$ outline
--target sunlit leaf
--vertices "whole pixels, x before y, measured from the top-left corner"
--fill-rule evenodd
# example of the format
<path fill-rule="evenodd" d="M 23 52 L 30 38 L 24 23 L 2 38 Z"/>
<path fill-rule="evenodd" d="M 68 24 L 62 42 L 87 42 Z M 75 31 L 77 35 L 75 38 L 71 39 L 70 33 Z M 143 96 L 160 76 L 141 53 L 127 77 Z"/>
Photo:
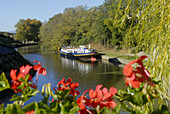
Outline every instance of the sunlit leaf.
<path fill-rule="evenodd" d="M 6 111 L 6 114 L 23 114 L 24 112 L 22 110 L 20 105 L 16 103 L 12 104 L 8 104 L 6 108 L 5 107 Z"/>
<path fill-rule="evenodd" d="M 6 78 L 5 74 L 3 72 L 0 76 L 0 91 L 2 91 L 6 89 L 10 88 L 10 86 L 8 80 Z"/>

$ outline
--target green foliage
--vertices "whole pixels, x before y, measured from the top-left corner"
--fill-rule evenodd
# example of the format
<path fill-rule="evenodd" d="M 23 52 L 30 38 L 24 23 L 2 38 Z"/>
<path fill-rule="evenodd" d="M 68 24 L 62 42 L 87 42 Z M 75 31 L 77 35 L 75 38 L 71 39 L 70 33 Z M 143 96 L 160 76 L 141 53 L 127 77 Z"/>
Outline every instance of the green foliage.
<path fill-rule="evenodd" d="M 4 113 L 9 114 L 20 114 L 24 113 L 22 110 L 20 105 L 16 103 L 12 104 L 8 104 L 6 108 L 5 107 L 6 112 Z"/>
<path fill-rule="evenodd" d="M 94 24 L 93 24 L 96 20 L 98 13 L 98 8 L 94 7 L 94 8 L 87 9 L 87 7 L 85 6 L 77 6 L 79 7 L 71 8 L 66 8 L 63 14 L 60 14 L 56 15 L 53 17 L 46 23 L 40 28 L 40 32 L 42 44 L 41 45 L 43 49 L 48 49 L 55 50 L 63 45 L 74 45 L 87 44 L 92 43 L 94 38 L 95 38 L 94 32 L 95 28 L 93 28 Z"/>
<path fill-rule="evenodd" d="M 19 100 L 25 102 L 31 98 L 32 97 L 36 95 L 39 91 L 37 90 L 31 89 L 27 92 L 23 91 L 23 92 L 22 96 L 18 95 L 15 94 L 15 96 L 14 94 L 10 100 L 13 101 Z"/>
<path fill-rule="evenodd" d="M 134 22 L 130 19 L 132 15 L 135 15 L 134 10 L 135 9 L 139 8 L 140 5 L 139 5 L 141 1 L 137 2 L 138 1 L 131 1 L 129 2 L 124 0 L 120 1 L 116 0 L 115 1 L 107 0 L 102 5 L 98 7 L 94 7 L 87 9 L 87 6 L 78 6 L 74 8 L 66 8 L 63 14 L 58 14 L 52 17 L 48 22 L 44 23 L 40 29 L 40 34 L 42 43 L 41 45 L 43 49 L 48 49 L 55 50 L 63 45 L 72 45 L 76 46 L 82 44 L 97 43 L 95 44 L 100 43 L 105 46 L 110 47 L 116 46 L 121 47 L 125 46 L 124 45 L 125 38 L 127 34 L 128 29 L 133 25 L 134 27 Z M 132 40 L 134 44 L 135 43 L 137 42 Z"/>
<path fill-rule="evenodd" d="M 159 109 L 153 112 L 152 114 L 161 114 L 159 113 L 164 114 L 169 114 L 167 106 L 163 105 L 162 104 L 160 111 Z"/>
<path fill-rule="evenodd" d="M 155 85 L 154 87 L 147 85 L 141 84 L 140 88 L 136 89 L 129 87 L 125 90 L 119 90 L 116 96 L 119 102 L 113 110 L 109 110 L 108 108 L 104 108 L 98 112 L 99 109 L 93 109 L 89 111 L 100 113 L 119 113 L 121 108 L 134 114 L 151 113 L 169 113 L 167 107 L 167 100 L 170 100 L 168 92 L 170 91 L 169 87 L 170 83 L 169 79 L 170 73 L 170 54 L 169 15 L 169 2 L 166 0 L 153 1 L 149 0 L 105 0 L 105 3 L 98 7 L 94 7 L 89 9 L 85 6 L 80 6 L 73 8 L 66 8 L 63 14 L 58 14 L 53 17 L 47 22 L 43 24 L 40 29 L 40 39 L 43 43 L 41 45 L 43 49 L 48 49 L 55 50 L 63 45 L 75 45 L 93 43 L 91 42 L 97 43 L 99 42 L 104 45 L 110 47 L 116 46 L 120 48 L 135 48 L 136 54 L 140 51 L 144 51 L 150 55 L 149 59 L 147 61 L 147 67 L 150 72 L 151 79 Z M 13 104 L 8 104 L 4 111 L 3 105 L 0 106 L 0 110 L 7 113 L 12 112 L 17 112 L 21 113 L 33 110 L 37 113 L 74 113 L 80 110 L 76 102 L 76 96 L 69 96 L 69 90 L 59 91 L 55 93 L 52 92 L 50 83 L 44 85 L 41 93 L 39 90 L 30 88 L 31 83 L 27 83 L 28 77 L 24 79 L 19 79 L 23 83 L 17 88 L 22 90 L 22 96 L 13 95 L 12 100 L 18 100 Z M 30 19 L 24 20 L 21 19 L 16 26 L 17 28 L 17 32 L 16 37 L 26 41 L 33 40 L 38 35 L 31 32 L 35 27 L 34 25 L 40 25 L 40 23 Z M 36 94 L 38 91 L 44 98 L 39 103 L 34 102 L 22 108 L 23 103 Z M 8 83 L 4 75 L 0 77 L 0 91 L 9 88 Z M 159 108 L 158 110 L 154 110 L 153 105 L 156 98 L 158 98 Z M 50 96 L 54 98 L 54 103 L 49 100 Z M 39 26 L 34 31 L 38 31 Z"/>
<path fill-rule="evenodd" d="M 101 114 L 119 114 L 121 109 L 121 104 L 119 104 L 113 109 L 112 109 L 107 110 L 109 109 L 105 107 L 98 113 Z"/>
<path fill-rule="evenodd" d="M 146 0 L 134 2 L 130 0 L 127 0 L 126 7 L 122 16 L 118 16 L 114 19 L 115 25 L 123 26 L 123 25 L 127 23 L 124 21 L 128 15 L 130 16 L 130 20 L 131 24 L 130 25 L 126 31 L 125 37 L 123 39 L 123 44 L 124 48 L 128 48 L 135 47 L 137 53 L 140 51 L 144 51 L 150 55 L 150 57 L 147 63 L 147 66 L 150 72 L 152 77 L 157 78 L 155 79 L 163 82 L 159 89 L 162 97 L 160 97 L 159 102 L 160 108 L 162 104 L 166 104 L 166 102 L 167 98 L 164 96 L 169 96 L 168 94 L 170 82 L 169 84 L 170 68 L 169 69 L 170 60 L 170 51 L 169 53 L 170 48 L 169 25 L 169 3 L 167 0 L 155 1 Z M 116 15 L 120 15 L 119 14 L 122 10 L 123 9 L 119 8 L 118 7 Z M 132 7 L 127 4 L 134 4 L 136 10 L 132 10 Z M 125 3 L 120 1 L 119 4 L 123 4 Z"/>
<path fill-rule="evenodd" d="M 8 37 L 7 37 L 3 35 L 0 34 L 0 44 L 7 45 L 8 46 L 15 45 L 22 44 L 22 43 L 18 41 L 13 39 L 14 38 Z"/>
<path fill-rule="evenodd" d="M 5 74 L 3 72 L 0 77 L 0 91 L 2 91 L 6 89 L 9 89 L 10 87 L 10 86 L 7 79 L 6 78 Z"/>
<path fill-rule="evenodd" d="M 142 91 L 138 89 L 138 90 L 133 89 L 129 88 L 128 87 L 127 91 L 121 90 L 118 92 L 118 94 L 120 98 L 121 101 L 124 101 L 125 100 L 130 102 L 134 105 L 138 106 L 142 106 L 146 104 L 149 100 L 148 100 L 146 95 L 143 93 L 142 92 Z"/>
<path fill-rule="evenodd" d="M 16 29 L 16 39 L 25 43 L 25 42 L 30 41 L 39 41 L 39 37 L 38 36 L 39 32 L 39 28 L 40 28 L 42 24 L 39 20 L 33 19 L 32 20 L 28 18 L 29 19 L 23 20 L 25 19 L 20 19 L 18 23 L 15 25 Z"/>

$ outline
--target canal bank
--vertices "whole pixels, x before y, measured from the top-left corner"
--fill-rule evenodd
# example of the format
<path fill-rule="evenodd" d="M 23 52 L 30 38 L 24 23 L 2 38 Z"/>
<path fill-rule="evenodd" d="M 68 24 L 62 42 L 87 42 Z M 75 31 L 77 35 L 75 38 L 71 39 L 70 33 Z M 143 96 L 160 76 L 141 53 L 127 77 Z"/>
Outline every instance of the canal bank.
<path fill-rule="evenodd" d="M 147 55 L 147 56 L 149 55 L 143 52 L 139 52 L 139 53 L 135 55 L 136 54 L 122 53 L 116 53 L 118 52 L 114 53 L 110 52 L 108 53 L 107 51 L 107 54 L 103 55 L 102 56 L 102 60 L 108 61 L 112 63 L 117 66 L 121 67 L 125 67 L 123 66 L 127 64 L 131 61 L 134 60 L 143 55 Z"/>
<path fill-rule="evenodd" d="M 4 72 L 6 76 L 7 80 L 8 78 L 9 83 L 11 83 L 10 73 L 11 69 L 15 69 L 19 70 L 20 67 L 24 65 L 28 65 L 27 64 L 32 66 L 32 64 L 28 61 L 14 49 L 4 45 L 0 45 L 0 50 L 1 48 L 0 53 L 0 74 Z M 5 95 L 6 97 L 6 93 L 10 91 L 3 91 L 1 92 L 0 93 L 0 97 L 3 97 Z M 32 70 L 31 69 L 30 74 L 35 74 L 35 72 L 36 71 Z"/>
<path fill-rule="evenodd" d="M 119 50 L 115 48 L 117 47 L 111 48 L 103 46 L 100 44 L 97 45 L 92 45 L 92 48 L 97 50 L 99 53 L 103 53 L 106 55 L 102 55 L 102 60 L 111 62 L 112 63 L 117 66 L 124 67 L 124 65 L 128 64 L 130 61 L 135 60 L 139 57 L 143 55 L 145 55 L 150 56 L 144 52 L 142 52 L 142 51 L 136 54 L 135 55 L 136 50 L 134 49 L 121 49 Z"/>

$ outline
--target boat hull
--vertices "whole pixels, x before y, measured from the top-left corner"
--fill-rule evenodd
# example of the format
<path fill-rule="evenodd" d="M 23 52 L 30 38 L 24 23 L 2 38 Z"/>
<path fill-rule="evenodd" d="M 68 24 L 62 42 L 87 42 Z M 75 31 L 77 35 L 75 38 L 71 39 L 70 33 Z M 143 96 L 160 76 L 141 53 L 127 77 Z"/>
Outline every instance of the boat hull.
<path fill-rule="evenodd" d="M 68 53 L 60 51 L 60 56 L 65 57 L 71 59 L 75 59 L 79 60 L 80 59 L 81 61 L 81 58 L 91 58 L 92 57 L 97 59 L 101 59 L 101 55 L 103 54 L 95 53 Z"/>

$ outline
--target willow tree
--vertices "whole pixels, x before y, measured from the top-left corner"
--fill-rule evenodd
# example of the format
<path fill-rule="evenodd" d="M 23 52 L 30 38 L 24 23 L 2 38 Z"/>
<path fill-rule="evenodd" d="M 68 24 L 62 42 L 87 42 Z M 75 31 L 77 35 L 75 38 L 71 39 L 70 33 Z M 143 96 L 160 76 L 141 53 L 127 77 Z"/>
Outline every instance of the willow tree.
<path fill-rule="evenodd" d="M 162 82 L 157 88 L 157 92 L 159 92 L 161 96 L 159 100 L 158 99 L 159 106 L 166 105 L 168 105 L 167 101 L 168 101 L 170 94 L 170 80 L 169 82 L 170 76 L 170 39 L 169 14 L 170 13 L 169 4 L 168 0 L 137 0 L 135 1 L 138 6 L 135 11 L 132 12 L 130 5 L 132 4 L 132 0 L 120 0 L 118 6 L 114 19 L 113 27 L 114 26 L 122 26 L 126 23 L 125 19 L 129 18 L 131 22 L 131 24 L 127 30 L 125 35 L 123 39 L 124 48 L 130 48 L 134 47 L 136 50 L 136 55 L 139 51 L 143 51 L 147 53 L 148 53 L 149 57 L 147 64 L 146 64 L 150 72 L 150 76 L 156 80 L 158 80 Z M 152 110 L 152 103 L 148 103 L 148 104 L 139 109 L 140 110 Z M 125 3 L 126 3 L 125 8 L 123 11 L 123 15 L 119 15 L 121 11 L 122 12 L 121 6 Z M 136 43 L 136 47 L 135 48 L 134 43 Z"/>

